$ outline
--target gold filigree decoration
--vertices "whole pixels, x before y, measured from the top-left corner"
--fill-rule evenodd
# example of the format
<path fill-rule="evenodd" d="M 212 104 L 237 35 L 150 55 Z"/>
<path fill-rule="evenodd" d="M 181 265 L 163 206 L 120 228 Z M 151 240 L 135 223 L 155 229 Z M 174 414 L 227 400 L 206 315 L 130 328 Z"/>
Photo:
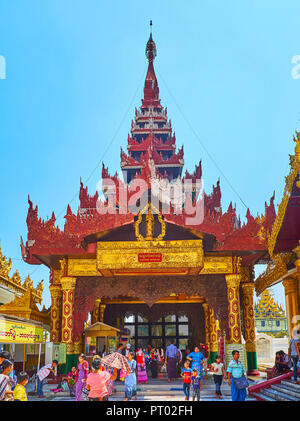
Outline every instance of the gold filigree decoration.
<path fill-rule="evenodd" d="M 298 169 L 298 174 L 299 178 L 297 182 L 296 181 L 296 185 L 299 189 L 300 187 L 300 132 L 296 132 L 296 137 L 295 137 L 292 139 L 296 142 L 295 151 L 295 156 Z"/>
<path fill-rule="evenodd" d="M 0 276 L 8 279 L 9 273 L 12 267 L 12 263 L 11 259 L 6 260 L 8 259 L 3 255 L 0 245 Z"/>
<path fill-rule="evenodd" d="M 162 217 L 161 213 L 150 203 L 148 203 L 144 208 L 143 210 L 139 212 L 137 221 L 134 223 L 135 229 L 135 234 L 138 241 L 150 241 L 155 240 L 159 241 L 163 239 L 165 235 L 166 230 L 166 226 L 165 222 Z M 154 216 L 151 211 L 151 207 L 158 215 L 158 221 L 160 222 L 161 226 L 161 233 L 156 237 L 154 237 Z M 142 216 L 147 210 L 146 219 L 146 236 L 144 237 L 140 234 L 139 229 L 140 224 L 142 220 Z"/>

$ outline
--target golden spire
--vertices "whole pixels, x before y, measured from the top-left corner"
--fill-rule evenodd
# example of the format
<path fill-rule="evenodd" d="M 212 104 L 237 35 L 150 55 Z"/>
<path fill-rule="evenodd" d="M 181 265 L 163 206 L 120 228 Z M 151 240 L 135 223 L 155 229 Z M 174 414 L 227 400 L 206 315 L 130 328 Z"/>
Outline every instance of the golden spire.
<path fill-rule="evenodd" d="M 150 203 L 148 203 L 143 210 L 139 212 L 138 217 L 134 224 L 135 228 L 135 233 L 137 240 L 142 241 L 151 241 L 153 240 L 158 241 L 162 240 L 165 235 L 166 229 L 166 225 L 164 221 L 160 212 L 157 212 L 157 209 Z M 161 226 L 161 234 L 160 234 L 156 237 L 154 237 L 154 216 L 151 211 L 151 207 L 152 208 L 158 213 L 158 221 L 160 222 Z M 146 236 L 144 237 L 140 234 L 139 230 L 139 226 L 142 220 L 142 216 L 146 211 L 147 209 L 146 220 Z"/>

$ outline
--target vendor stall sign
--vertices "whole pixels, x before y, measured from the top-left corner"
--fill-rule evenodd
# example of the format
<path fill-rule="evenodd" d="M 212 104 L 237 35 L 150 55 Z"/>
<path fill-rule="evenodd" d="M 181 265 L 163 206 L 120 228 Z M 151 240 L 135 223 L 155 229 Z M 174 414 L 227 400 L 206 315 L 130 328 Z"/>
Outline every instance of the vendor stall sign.
<path fill-rule="evenodd" d="M 39 343 L 43 342 L 43 328 L 38 326 L 16 322 L 12 322 L 5 320 L 0 320 L 0 342 L 5 343 L 20 343 L 24 344 L 31 343 Z"/>

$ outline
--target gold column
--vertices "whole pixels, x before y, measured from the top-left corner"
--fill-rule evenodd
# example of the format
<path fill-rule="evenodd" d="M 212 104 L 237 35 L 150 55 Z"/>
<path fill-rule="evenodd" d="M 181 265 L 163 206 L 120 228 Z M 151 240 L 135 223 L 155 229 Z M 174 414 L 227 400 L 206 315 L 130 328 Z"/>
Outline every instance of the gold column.
<path fill-rule="evenodd" d="M 104 314 L 106 306 L 105 304 L 101 304 L 100 307 L 100 322 L 104 323 L 103 322 L 104 318 Z M 118 323 L 119 325 L 121 324 L 119 323 Z M 119 327 L 118 325 L 117 327 Z"/>
<path fill-rule="evenodd" d="M 240 274 L 229 274 L 225 276 L 227 286 L 228 306 L 229 330 L 229 334 L 228 343 L 241 343 L 241 332 L 240 309 L 239 290 L 240 278 Z"/>
<path fill-rule="evenodd" d="M 209 316 L 209 306 L 207 303 L 203 303 L 202 306 L 204 311 L 205 319 L 205 341 L 206 347 L 207 345 L 210 350 L 211 345 L 210 344 L 210 337 Z"/>
<path fill-rule="evenodd" d="M 73 313 L 74 297 L 74 293 L 76 282 L 76 277 L 62 277 L 61 282 L 63 294 L 62 311 L 62 335 L 61 339 L 64 344 L 66 342 L 67 354 L 71 354 L 73 351 Z"/>
<path fill-rule="evenodd" d="M 299 323 L 298 316 L 299 318 L 299 284 L 298 279 L 290 276 L 286 278 L 283 282 L 283 284 L 285 291 L 286 304 L 288 332 L 290 339 L 294 334 L 293 330 Z"/>
<path fill-rule="evenodd" d="M 101 300 L 100 299 L 96 299 L 94 305 L 94 306 L 91 317 L 91 324 L 93 324 L 99 321 L 99 313 L 100 308 L 99 308 Z"/>
<path fill-rule="evenodd" d="M 254 307 L 253 302 L 253 294 L 255 285 L 253 282 L 241 283 L 243 294 L 243 303 L 244 321 L 245 333 L 246 351 L 251 352 L 256 352 L 255 331 Z"/>
<path fill-rule="evenodd" d="M 62 292 L 61 285 L 51 285 L 49 288 L 51 296 L 51 310 L 50 319 L 51 317 L 50 324 L 50 341 L 56 343 L 60 342 L 61 334 L 61 314 L 62 296 Z"/>
<path fill-rule="evenodd" d="M 217 327 L 216 320 L 214 315 L 214 311 L 210 306 L 209 309 L 209 323 L 210 343 L 210 351 L 213 352 L 218 352 L 218 348 L 217 331 Z"/>

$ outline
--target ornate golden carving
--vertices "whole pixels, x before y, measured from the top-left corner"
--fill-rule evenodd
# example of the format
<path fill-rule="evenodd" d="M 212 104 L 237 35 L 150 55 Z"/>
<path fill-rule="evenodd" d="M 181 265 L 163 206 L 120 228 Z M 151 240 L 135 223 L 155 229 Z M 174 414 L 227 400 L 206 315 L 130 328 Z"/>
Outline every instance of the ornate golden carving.
<path fill-rule="evenodd" d="M 287 264 L 292 256 L 292 253 L 281 253 L 273 256 L 273 260 L 268 263 L 267 268 L 264 273 L 263 273 L 256 279 L 255 284 L 256 295 L 260 295 L 263 291 L 265 289 L 270 287 L 281 279 L 285 275 L 288 273 Z"/>
<path fill-rule="evenodd" d="M 209 347 L 210 350 L 210 337 L 209 320 L 209 307 L 208 303 L 203 303 L 202 306 L 204 311 L 205 319 L 205 341 L 206 345 Z"/>
<path fill-rule="evenodd" d="M 74 352 L 74 344 L 72 343 L 67 343 L 66 346 L 66 351 L 67 355 L 75 353 Z"/>
<path fill-rule="evenodd" d="M 246 283 L 250 282 L 251 274 L 250 268 L 248 267 L 241 267 L 240 273 L 241 275 L 241 283 Z"/>
<path fill-rule="evenodd" d="M 11 259 L 7 260 L 8 259 L 4 256 L 0 246 L 0 284 L 4 285 L 14 291 L 19 296 L 23 295 L 29 289 L 31 289 L 35 302 L 40 304 L 42 300 L 43 282 L 41 281 L 36 288 L 33 288 L 33 283 L 28 274 L 22 286 L 21 282 L 21 278 L 17 269 L 14 274 L 9 278 L 9 273 L 12 267 Z"/>
<path fill-rule="evenodd" d="M 295 157 L 298 170 L 298 173 L 299 177 L 296 183 L 296 185 L 299 189 L 300 187 L 300 133 L 298 132 L 296 132 L 296 138 L 294 135 L 293 139 L 295 142 L 296 143 L 295 148 Z"/>
<path fill-rule="evenodd" d="M 73 347 L 73 353 L 77 354 L 81 354 L 83 351 L 83 342 L 81 337 L 76 341 L 74 342 Z"/>
<path fill-rule="evenodd" d="M 239 274 L 241 270 L 241 264 L 242 258 L 239 256 L 234 256 L 233 259 L 233 273 Z"/>
<path fill-rule="evenodd" d="M 100 307 L 100 322 L 102 322 L 103 324 L 104 318 L 104 314 L 106 306 L 105 304 L 101 304 Z"/>
<path fill-rule="evenodd" d="M 94 305 L 91 317 L 91 324 L 93 324 L 99 321 L 100 304 L 101 300 L 102 299 L 96 299 L 94 303 Z"/>
<path fill-rule="evenodd" d="M 51 313 L 50 336 L 50 340 L 55 343 L 57 343 L 60 341 L 61 333 L 61 321 L 62 313 L 61 315 L 62 299 L 62 292 L 61 285 L 50 285 L 49 289 L 51 294 Z"/>
<path fill-rule="evenodd" d="M 218 352 L 218 348 L 217 331 L 217 327 L 216 320 L 214 315 L 214 311 L 210 306 L 209 309 L 209 323 L 210 343 L 210 350 L 213 352 Z"/>
<path fill-rule="evenodd" d="M 22 297 L 15 296 L 15 299 L 11 302 L 0 306 L 0 313 L 32 320 L 40 321 L 46 324 L 50 324 L 50 319 L 49 315 L 44 307 L 41 312 L 38 308 L 36 304 L 36 300 L 32 289 L 33 288 L 29 287 Z"/>
<path fill-rule="evenodd" d="M 299 286 L 298 285 L 298 281 L 296 278 L 292 277 L 287 277 L 282 283 L 284 287 L 285 291 L 285 295 L 293 294 L 297 294 Z"/>
<path fill-rule="evenodd" d="M 294 253 L 296 253 L 298 259 L 294 263 L 297 269 L 298 274 L 300 275 L 300 242 L 299 240 L 299 245 L 295 248 L 293 250 Z"/>
<path fill-rule="evenodd" d="M 76 283 L 76 277 L 62 277 L 61 282 L 63 295 L 62 302 L 62 328 L 61 341 L 67 344 L 73 344 L 73 313 L 74 299 L 74 291 Z M 73 351 L 73 345 L 72 346 Z"/>
<path fill-rule="evenodd" d="M 68 272 L 68 262 L 66 258 L 64 258 L 59 260 L 60 268 L 60 272 L 61 276 L 67 276 Z"/>
<path fill-rule="evenodd" d="M 68 259 L 68 275 L 71 276 L 101 276 L 101 274 L 97 269 L 96 259 Z"/>
<path fill-rule="evenodd" d="M 12 267 L 12 263 L 11 259 L 7 260 L 5 256 L 3 254 L 0 245 L 0 276 L 6 278 L 10 277 L 9 276 L 9 273 Z"/>
<path fill-rule="evenodd" d="M 134 275 L 140 275 L 141 273 L 158 274 L 164 273 L 177 274 L 198 274 L 203 265 L 203 254 L 202 239 L 197 240 L 161 241 L 154 240 L 152 241 L 102 242 L 98 242 L 97 247 L 97 267 L 103 276 Z"/>
<path fill-rule="evenodd" d="M 76 277 L 62 277 L 61 280 L 61 286 L 63 291 L 68 290 L 74 290 L 76 285 Z"/>
<path fill-rule="evenodd" d="M 227 287 L 228 288 L 238 288 L 240 283 L 241 277 L 239 274 L 228 274 L 225 276 Z"/>
<path fill-rule="evenodd" d="M 229 333 L 230 335 L 228 339 L 230 343 L 241 343 L 241 333 L 240 310 L 239 290 L 240 278 L 240 274 L 229 274 L 225 276 L 227 286 L 228 306 Z"/>
<path fill-rule="evenodd" d="M 252 342 L 246 342 L 245 347 L 246 347 L 246 351 L 249 352 L 257 352 L 257 348 L 256 341 Z"/>
<path fill-rule="evenodd" d="M 18 271 L 17 269 L 11 278 L 11 281 L 16 285 L 21 285 L 21 278 Z"/>
<path fill-rule="evenodd" d="M 215 256 L 208 256 L 210 257 L 205 256 L 204 261 L 204 266 L 200 272 L 201 276 L 203 274 L 224 274 L 233 272 L 233 266 L 232 257 L 230 256 L 223 257 Z"/>
<path fill-rule="evenodd" d="M 244 297 L 243 301 L 244 319 L 244 328 L 245 334 L 246 350 L 249 352 L 256 352 L 255 333 L 254 305 L 253 304 L 253 295 L 255 284 L 250 282 L 246 283 L 241 284 L 243 292 Z"/>
<path fill-rule="evenodd" d="M 158 219 L 161 225 L 161 234 L 160 234 L 155 238 L 158 242 L 164 238 L 166 230 L 166 226 L 165 222 L 162 217 L 161 213 L 150 203 L 148 203 L 143 210 L 139 213 L 137 221 L 134 223 L 135 229 L 135 234 L 138 241 L 150 241 L 154 240 L 154 216 L 151 211 L 152 207 L 158 215 Z M 139 230 L 139 226 L 142 220 L 142 216 L 146 211 L 147 209 L 146 220 L 146 236 L 144 237 L 140 234 Z"/>
<path fill-rule="evenodd" d="M 271 231 L 268 235 L 268 248 L 269 254 L 272 258 L 273 255 L 278 235 L 281 228 L 286 210 L 288 204 L 292 189 L 293 184 L 297 175 L 300 170 L 299 151 L 299 134 L 297 131 L 297 138 L 294 137 L 295 142 L 296 141 L 295 156 L 290 156 L 290 170 L 289 174 L 285 179 L 285 187 L 282 199 L 279 205 L 277 214 Z M 297 181 L 297 187 L 300 187 L 300 181 Z"/>

